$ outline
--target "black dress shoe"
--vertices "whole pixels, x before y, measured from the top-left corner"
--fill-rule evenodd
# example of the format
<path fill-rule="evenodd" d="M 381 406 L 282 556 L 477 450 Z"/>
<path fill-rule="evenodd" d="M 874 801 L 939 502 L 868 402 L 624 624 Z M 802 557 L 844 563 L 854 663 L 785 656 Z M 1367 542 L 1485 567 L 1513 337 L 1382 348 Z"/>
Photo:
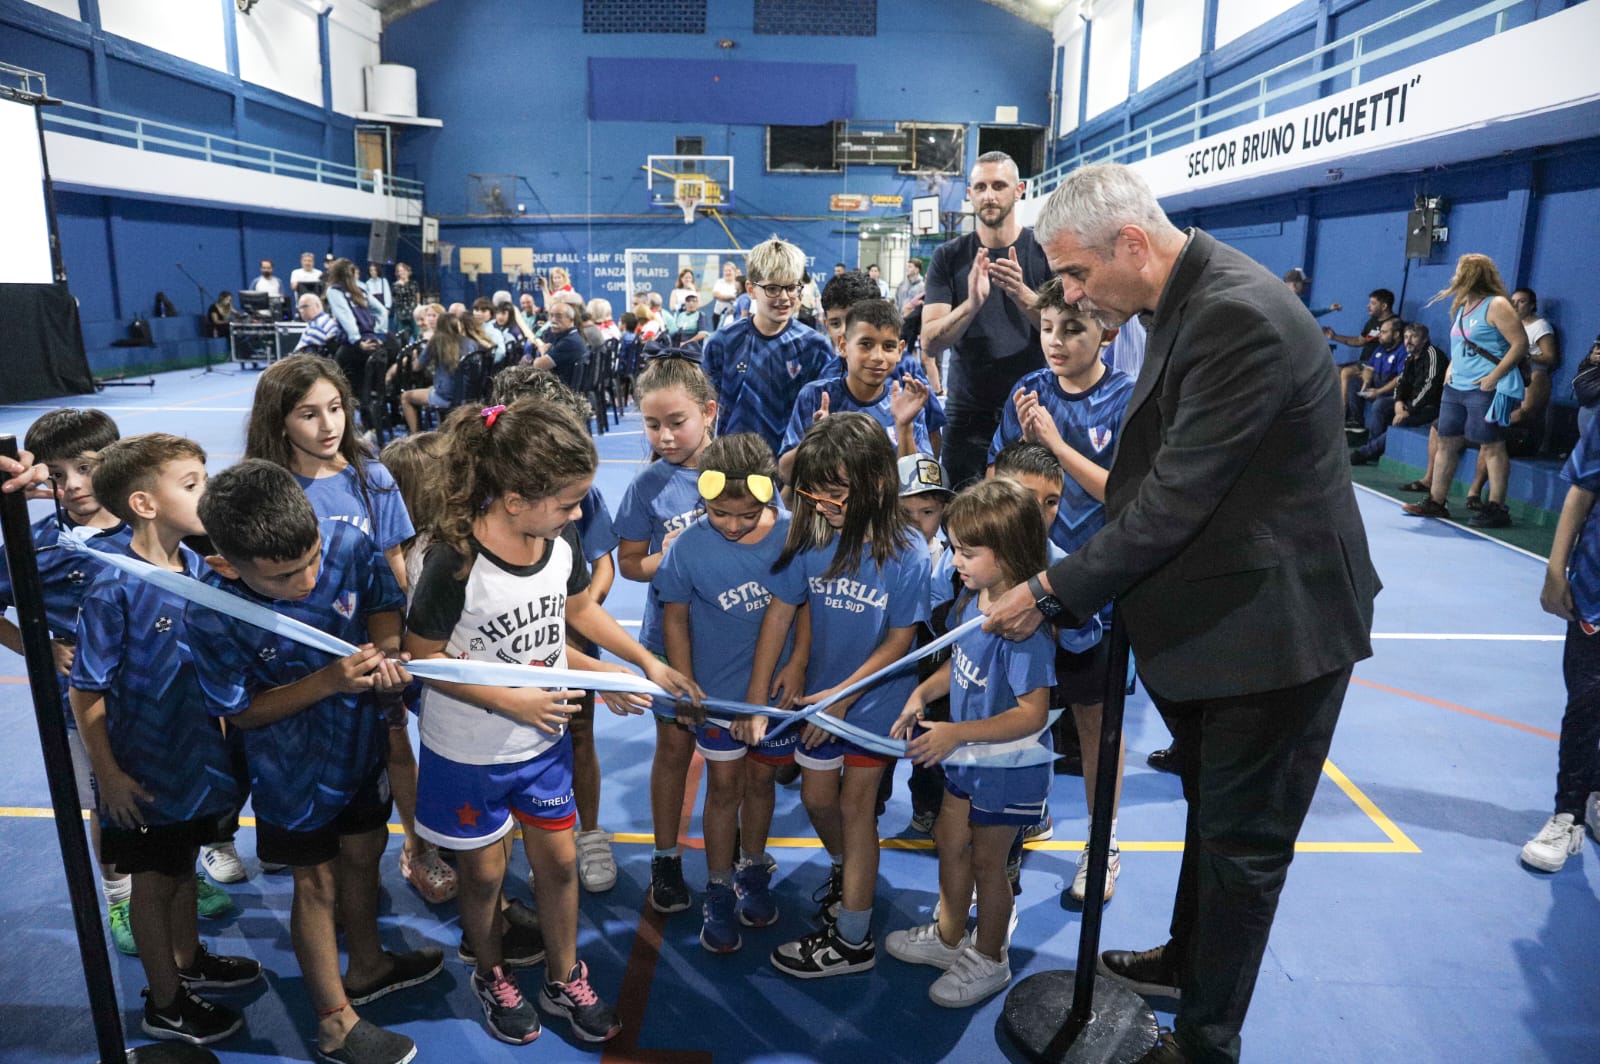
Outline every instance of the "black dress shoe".
<path fill-rule="evenodd" d="M 1176 957 L 1172 952 L 1170 944 L 1144 951 L 1106 951 L 1101 953 L 1098 964 L 1099 973 L 1117 980 L 1141 995 L 1177 999 L 1181 997 Z"/>
<path fill-rule="evenodd" d="M 1150 753 L 1147 757 L 1147 765 L 1159 771 L 1174 774 L 1179 774 L 1173 749 L 1169 747 Z"/>
<path fill-rule="evenodd" d="M 1187 1064 L 1192 1058 L 1184 1051 L 1171 1031 L 1162 1031 L 1156 1045 L 1138 1060 L 1135 1064 Z"/>

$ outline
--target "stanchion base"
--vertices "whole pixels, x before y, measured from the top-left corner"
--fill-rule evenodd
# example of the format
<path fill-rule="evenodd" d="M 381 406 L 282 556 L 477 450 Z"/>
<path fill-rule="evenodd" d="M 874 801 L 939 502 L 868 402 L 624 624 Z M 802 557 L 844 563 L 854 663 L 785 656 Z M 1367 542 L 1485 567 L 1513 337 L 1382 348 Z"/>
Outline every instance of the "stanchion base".
<path fill-rule="evenodd" d="M 159 1042 L 131 1048 L 126 1051 L 126 1064 L 218 1064 L 218 1057 L 206 1048 L 179 1042 Z"/>
<path fill-rule="evenodd" d="M 1097 976 L 1093 988 L 1093 1006 L 1089 1022 L 1074 1038 L 1064 1028 L 1074 1002 L 1075 972 L 1065 970 L 1039 973 L 1019 982 L 1008 994 L 1002 1012 L 1002 1025 L 1017 1049 L 1030 1061 L 1069 1064 L 1132 1064 L 1157 1044 L 1158 1028 L 1155 1015 L 1144 999 L 1120 983 Z"/>

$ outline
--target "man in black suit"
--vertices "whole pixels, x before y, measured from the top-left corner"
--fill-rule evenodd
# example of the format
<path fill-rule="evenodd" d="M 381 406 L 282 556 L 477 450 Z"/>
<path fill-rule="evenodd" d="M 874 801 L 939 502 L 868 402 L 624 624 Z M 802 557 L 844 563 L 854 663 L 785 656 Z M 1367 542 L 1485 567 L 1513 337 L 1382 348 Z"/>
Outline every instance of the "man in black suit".
<path fill-rule="evenodd" d="M 1241 1030 L 1297 835 L 1316 787 L 1354 662 L 1369 656 L 1373 599 L 1379 588 L 1350 482 L 1337 380 L 1319 326 L 1291 292 L 1261 266 L 1206 234 L 1173 228 L 1142 180 L 1126 167 L 1110 164 L 1080 168 L 1053 193 L 1036 224 L 1036 235 L 1067 294 L 1110 326 L 1151 310 L 1146 358 L 1127 409 L 1106 492 L 1107 526 L 1081 549 L 1006 595 L 992 609 L 987 627 L 1019 639 L 1048 615 L 1072 625 L 1116 598 L 1147 687 L 1173 733 L 1188 810 L 1185 845 L 1168 944 L 1152 951 L 1104 953 L 1101 968 L 1148 993 L 1182 996 L 1174 1026 L 1146 1061 L 1238 1061 Z"/>

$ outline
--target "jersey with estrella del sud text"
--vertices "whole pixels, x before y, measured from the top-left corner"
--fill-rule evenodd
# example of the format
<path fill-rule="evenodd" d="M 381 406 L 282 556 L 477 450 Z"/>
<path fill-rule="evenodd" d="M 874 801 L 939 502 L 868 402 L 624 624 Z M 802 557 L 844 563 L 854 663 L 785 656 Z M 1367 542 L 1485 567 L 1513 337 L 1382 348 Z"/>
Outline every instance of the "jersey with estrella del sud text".
<path fill-rule="evenodd" d="M 688 603 L 693 678 L 711 697 L 744 701 L 759 630 L 771 597 L 772 567 L 780 555 L 788 533 L 790 516 L 780 511 L 771 530 L 756 544 L 733 543 L 712 527 L 706 517 L 696 521 L 676 541 L 664 559 L 652 585 L 664 603 Z M 778 663 L 780 668 L 788 659 L 788 647 Z"/>
<path fill-rule="evenodd" d="M 377 460 L 364 462 L 366 478 L 365 499 L 354 467 L 348 466 L 329 477 L 309 478 L 295 474 L 295 478 L 307 496 L 319 520 L 335 520 L 350 523 L 372 538 L 380 551 L 386 551 L 412 538 L 416 532 L 392 474 Z"/>
<path fill-rule="evenodd" d="M 776 455 L 801 387 L 824 376 L 835 355 L 826 336 L 796 320 L 790 320 L 779 334 L 768 338 L 757 329 L 752 318 L 746 318 L 713 334 L 704 344 L 704 368 L 718 394 L 718 436 L 750 431 L 761 436 Z"/>
<path fill-rule="evenodd" d="M 891 443 L 898 448 L 898 435 L 891 407 L 891 387 L 886 381 L 878 399 L 871 403 L 862 403 L 853 396 L 843 376 L 808 383 L 798 395 L 779 454 L 795 449 L 810 426 L 824 394 L 828 396 L 830 413 L 859 412 L 871 417 L 884 426 Z M 915 451 L 930 455 L 932 451 L 926 406 L 912 423 Z"/>
<path fill-rule="evenodd" d="M 475 542 L 471 568 L 461 576 L 461 555 L 447 544 L 435 543 L 429 550 L 408 617 L 408 630 L 424 639 L 444 642 L 444 655 L 457 659 L 560 668 L 566 668 L 566 600 L 589 587 L 589 574 L 577 530 L 569 524 L 557 538 L 546 540 L 542 558 L 531 565 L 512 565 Z M 425 685 L 419 729 L 422 741 L 434 753 L 463 764 L 500 764 L 528 761 L 568 740 L 565 726 L 552 735 Z"/>
<path fill-rule="evenodd" d="M 773 575 L 768 586 L 773 595 L 795 606 L 809 602 L 812 643 L 806 678 L 807 694 L 836 686 L 858 669 L 894 628 L 910 627 L 929 619 L 929 552 L 920 535 L 909 532 L 898 550 L 881 568 L 866 550 L 857 572 L 825 577 L 834 555 L 837 537 L 822 547 L 803 550 L 781 571 Z M 846 714 L 847 720 L 875 733 L 885 735 L 918 682 L 917 670 L 910 666 L 864 690 Z"/>
<path fill-rule="evenodd" d="M 1025 375 L 1013 390 L 1033 391 L 1051 416 L 1065 443 L 1095 464 L 1109 470 L 1116 449 L 1117 434 L 1134 387 L 1134 379 L 1108 366 L 1098 382 L 1080 394 L 1066 393 L 1048 368 Z M 1070 476 L 1064 473 L 1060 507 L 1050 532 L 1052 541 L 1070 555 L 1104 525 L 1104 506 Z M 1006 398 L 1001 420 L 990 447 L 988 461 L 992 464 L 1001 448 L 1023 437 L 1013 398 Z"/>
<path fill-rule="evenodd" d="M 147 825 L 172 824 L 234 812 L 243 801 L 242 781 L 236 779 L 220 724 L 210 715 L 196 673 L 185 618 L 186 600 L 170 591 L 103 566 L 83 599 L 77 628 L 78 644 L 70 679 L 71 687 L 104 696 L 108 742 L 118 766 L 152 796 L 139 804 Z M 198 555 L 185 546 L 180 549 L 185 575 L 199 580 L 208 570 Z"/>
<path fill-rule="evenodd" d="M 62 540 L 71 537 L 88 544 L 91 549 L 126 555 L 131 552 L 131 529 L 124 523 L 102 530 L 80 525 L 61 526 L 54 514 L 33 523 L 30 529 L 42 588 L 47 622 L 52 637 L 69 641 L 75 640 L 79 611 L 84 596 L 103 567 L 89 554 L 62 546 Z M 6 555 L 0 550 L 0 614 L 16 604 Z M 67 678 L 58 676 L 64 713 L 69 729 L 76 729 L 76 723 L 67 700 Z"/>
<path fill-rule="evenodd" d="M 666 536 L 689 526 L 704 509 L 697 486 L 699 471 L 687 466 L 677 466 L 664 460 L 657 460 L 640 472 L 629 485 L 613 517 L 613 530 L 620 540 L 648 543 L 647 554 L 658 553 Z M 665 649 L 661 636 L 661 603 L 652 583 L 647 590 L 646 605 L 638 639 L 651 653 L 663 654 Z"/>
<path fill-rule="evenodd" d="M 977 628 L 953 643 L 950 664 L 950 721 L 966 722 L 993 718 L 1017 706 L 1020 697 L 1034 691 L 1055 687 L 1055 646 L 1043 626 L 1026 639 L 1015 642 Z M 973 806 L 989 812 L 1042 816 L 1053 773 L 1050 764 L 1015 767 L 946 764 L 947 778 L 971 798 Z M 969 595 L 960 606 L 952 624 L 957 626 L 980 615 L 976 595 Z M 1046 727 L 1038 742 L 1052 750 L 1050 730 Z"/>
<path fill-rule="evenodd" d="M 371 693 L 331 695 L 273 724 L 242 730 L 250 772 L 254 811 L 270 824 L 293 831 L 310 831 L 329 823 L 384 766 L 388 742 L 387 724 Z M 376 613 L 404 610 L 404 596 L 390 568 L 370 538 L 348 522 L 320 520 L 321 549 L 317 581 L 309 596 L 298 601 L 270 600 L 256 594 L 241 581 L 210 574 L 207 582 L 358 646 L 369 642 L 367 618 Z M 299 681 L 336 660 L 327 653 L 220 614 L 198 604 L 189 605 L 187 616 L 199 679 L 214 715 L 229 717 L 244 711 L 261 692 Z"/>

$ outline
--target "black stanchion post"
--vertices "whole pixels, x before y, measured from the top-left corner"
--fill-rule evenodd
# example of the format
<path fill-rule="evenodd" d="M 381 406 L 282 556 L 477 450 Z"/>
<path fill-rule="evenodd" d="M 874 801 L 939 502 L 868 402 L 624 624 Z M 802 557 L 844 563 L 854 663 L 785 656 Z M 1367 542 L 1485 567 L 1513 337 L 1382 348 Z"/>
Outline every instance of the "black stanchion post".
<path fill-rule="evenodd" d="M 1158 1029 L 1153 1011 L 1140 996 L 1118 982 L 1096 976 L 1118 762 L 1122 739 L 1130 648 L 1119 610 L 1114 610 L 1110 633 L 1108 682 L 1104 704 L 1090 832 L 1086 888 L 1076 970 L 1041 972 L 1020 982 L 1007 994 L 1001 1023 L 1015 1046 L 1030 1061 L 1079 1064 L 1131 1064 L 1156 1045 Z"/>
<path fill-rule="evenodd" d="M 126 1051 L 121 1020 L 101 919 L 100 895 L 88 848 L 76 788 L 60 694 L 26 502 L 21 493 L 0 493 L 0 530 L 13 587 L 28 676 L 69 895 L 100 1061 L 215 1063 L 216 1057 L 207 1050 L 187 1045 L 157 1045 Z M 19 450 L 14 435 L 0 435 L 0 457 L 17 459 Z"/>

